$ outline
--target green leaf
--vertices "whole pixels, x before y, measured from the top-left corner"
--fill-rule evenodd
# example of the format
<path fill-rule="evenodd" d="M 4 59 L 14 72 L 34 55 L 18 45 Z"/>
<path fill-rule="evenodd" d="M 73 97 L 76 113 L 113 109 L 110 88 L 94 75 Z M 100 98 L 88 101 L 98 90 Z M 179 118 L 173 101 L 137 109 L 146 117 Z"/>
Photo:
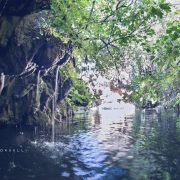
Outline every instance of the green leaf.
<path fill-rule="evenodd" d="M 161 18 L 163 17 L 163 13 L 160 9 L 152 7 L 151 11 L 153 15 L 155 15 Z"/>
<path fill-rule="evenodd" d="M 170 4 L 166 3 L 161 4 L 159 5 L 161 9 L 165 10 L 166 12 L 170 12 L 171 10 Z"/>

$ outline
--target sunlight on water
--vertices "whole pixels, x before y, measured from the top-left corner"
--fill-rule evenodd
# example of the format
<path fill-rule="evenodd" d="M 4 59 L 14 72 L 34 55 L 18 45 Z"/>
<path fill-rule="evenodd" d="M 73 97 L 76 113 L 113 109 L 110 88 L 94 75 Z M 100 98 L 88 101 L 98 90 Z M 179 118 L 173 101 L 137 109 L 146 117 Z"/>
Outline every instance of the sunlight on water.
<path fill-rule="evenodd" d="M 5 147 L 9 147 L 8 143 L 18 144 L 21 142 L 23 146 L 16 146 L 21 150 L 27 150 L 27 153 L 16 153 L 12 154 L 0 152 L 0 163 L 1 167 L 0 171 L 3 180 L 8 178 L 15 177 L 18 179 L 27 179 L 28 176 L 34 179 L 50 179 L 54 180 L 63 178 L 70 179 L 98 179 L 96 180 L 110 179 L 114 180 L 119 179 L 135 180 L 144 179 L 156 179 L 156 177 L 163 179 L 167 177 L 173 177 L 170 179 L 178 179 L 179 175 L 179 156 L 180 150 L 179 146 L 180 128 L 176 125 L 176 121 L 172 117 L 170 113 L 163 113 L 160 121 L 154 109 L 142 112 L 136 111 L 134 114 L 134 109 L 133 105 L 120 103 L 118 109 L 104 109 L 103 104 L 95 109 L 91 110 L 90 114 L 87 118 L 72 124 L 65 123 L 55 127 L 55 142 L 51 143 L 51 131 L 47 130 L 42 130 L 41 127 L 35 127 L 33 133 L 26 129 L 23 130 L 23 135 L 20 134 L 17 128 L 11 129 L 6 129 L 0 132 L 1 144 Z M 9 134 L 6 141 L 2 136 Z M 168 168 L 173 169 L 172 174 Z M 131 111 L 127 111 L 131 108 Z"/>

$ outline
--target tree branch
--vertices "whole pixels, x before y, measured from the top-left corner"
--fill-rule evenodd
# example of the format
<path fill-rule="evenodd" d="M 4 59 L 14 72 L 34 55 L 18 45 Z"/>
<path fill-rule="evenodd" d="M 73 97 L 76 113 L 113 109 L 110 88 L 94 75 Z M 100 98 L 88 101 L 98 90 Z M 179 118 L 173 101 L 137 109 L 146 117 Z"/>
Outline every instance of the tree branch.
<path fill-rule="evenodd" d="M 91 20 L 91 16 L 92 16 L 95 4 L 95 0 L 92 2 L 91 12 L 90 10 L 90 12 L 87 24 L 86 25 L 85 29 L 87 29 L 90 21 Z"/>

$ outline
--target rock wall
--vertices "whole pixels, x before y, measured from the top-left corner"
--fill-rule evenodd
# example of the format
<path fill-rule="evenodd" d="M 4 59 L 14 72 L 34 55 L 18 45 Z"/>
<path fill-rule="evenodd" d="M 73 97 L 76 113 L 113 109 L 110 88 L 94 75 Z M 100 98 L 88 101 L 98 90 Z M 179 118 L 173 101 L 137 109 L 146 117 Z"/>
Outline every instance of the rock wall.
<path fill-rule="evenodd" d="M 54 37 L 45 30 L 42 26 L 43 21 L 47 18 L 49 6 L 49 0 L 16 0 L 18 1 L 11 0 L 6 1 L 1 1 L 0 10 L 0 79 L 0 120 L 9 123 L 22 123 L 26 124 L 41 123 L 51 123 L 52 114 L 55 113 L 55 118 L 58 120 L 66 119 L 71 113 L 70 108 L 64 99 L 71 87 L 71 82 L 69 79 L 65 80 L 61 72 L 61 68 L 67 63 L 71 63 L 72 44 L 69 42 L 65 44 L 61 40 Z"/>

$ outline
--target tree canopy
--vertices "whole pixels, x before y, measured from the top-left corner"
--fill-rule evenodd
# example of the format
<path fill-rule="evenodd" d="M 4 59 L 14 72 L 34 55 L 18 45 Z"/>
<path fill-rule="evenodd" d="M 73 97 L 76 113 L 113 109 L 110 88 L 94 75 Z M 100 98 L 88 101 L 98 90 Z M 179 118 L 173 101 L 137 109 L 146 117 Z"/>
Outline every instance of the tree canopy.
<path fill-rule="evenodd" d="M 131 81 L 130 86 L 133 91 L 131 98 L 135 100 L 143 98 L 147 99 L 160 100 L 166 99 L 170 91 L 175 94 L 170 97 L 177 100 L 175 102 L 179 102 L 178 86 L 179 74 L 179 32 L 180 30 L 179 21 L 170 19 L 168 23 L 164 19 L 171 11 L 172 6 L 164 0 L 51 0 L 51 12 L 49 17 L 49 21 L 46 22 L 46 26 L 50 32 L 59 37 L 65 42 L 72 42 L 74 48 L 73 55 L 78 63 L 87 62 L 95 62 L 96 68 L 100 72 L 108 72 L 108 70 L 114 70 L 118 72 L 119 80 L 121 71 L 128 71 Z M 163 28 L 162 27 L 163 22 L 165 22 Z M 169 87 L 174 87 L 170 90 Z M 159 29 L 164 29 L 164 31 L 160 30 Z"/>

